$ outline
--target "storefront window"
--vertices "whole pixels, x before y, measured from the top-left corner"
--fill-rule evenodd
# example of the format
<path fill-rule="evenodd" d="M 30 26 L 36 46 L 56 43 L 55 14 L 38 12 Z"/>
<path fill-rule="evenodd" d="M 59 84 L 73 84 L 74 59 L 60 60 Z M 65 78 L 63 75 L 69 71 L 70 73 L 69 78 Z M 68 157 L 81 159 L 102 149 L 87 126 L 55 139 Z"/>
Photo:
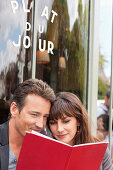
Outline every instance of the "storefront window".
<path fill-rule="evenodd" d="M 20 0 L 18 1 L 6 0 L 4 0 L 0 2 L 0 52 L 0 123 L 2 123 L 7 120 L 8 115 L 9 111 L 9 103 L 13 94 L 14 91 L 18 84 L 22 82 L 23 80 L 28 79 L 31 75 L 31 66 L 32 46 L 32 33 L 33 13 L 33 0 L 26 0 L 25 2 Z M 26 11 L 29 10 L 29 12 Z M 27 24 L 27 29 L 26 27 Z"/>
<path fill-rule="evenodd" d="M 100 20 L 99 29 L 99 64 L 98 87 L 98 99 L 103 101 L 98 101 L 98 103 L 100 102 L 104 102 L 104 100 L 105 94 L 106 96 L 107 91 L 110 91 L 110 86 L 111 68 L 111 49 L 112 25 L 112 0 L 109 0 L 109 2 L 108 4 L 106 0 L 100 0 L 100 15 L 99 22 Z"/>
<path fill-rule="evenodd" d="M 88 23 L 89 1 L 83 0 L 53 0 L 49 1 L 49 0 L 44 1 L 38 0 L 38 6 L 37 8 L 38 12 L 37 21 L 38 19 L 37 32 L 37 46 L 36 69 L 36 77 L 45 81 L 53 88 L 55 92 L 63 91 L 67 91 L 72 92 L 78 95 L 81 99 L 84 104 L 86 100 L 86 90 L 87 68 L 87 53 L 88 31 Z"/>

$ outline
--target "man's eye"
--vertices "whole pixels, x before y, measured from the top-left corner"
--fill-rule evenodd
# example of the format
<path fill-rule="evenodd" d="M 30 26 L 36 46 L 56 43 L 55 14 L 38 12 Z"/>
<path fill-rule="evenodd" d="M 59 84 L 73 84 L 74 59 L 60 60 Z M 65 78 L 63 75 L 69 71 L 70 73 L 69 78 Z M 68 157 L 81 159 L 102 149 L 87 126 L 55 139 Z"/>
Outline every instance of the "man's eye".
<path fill-rule="evenodd" d="M 30 115 L 32 115 L 32 116 L 36 117 L 38 115 L 34 113 Z"/>
<path fill-rule="evenodd" d="M 45 119 L 49 118 L 47 117 L 49 116 L 44 116 Z"/>

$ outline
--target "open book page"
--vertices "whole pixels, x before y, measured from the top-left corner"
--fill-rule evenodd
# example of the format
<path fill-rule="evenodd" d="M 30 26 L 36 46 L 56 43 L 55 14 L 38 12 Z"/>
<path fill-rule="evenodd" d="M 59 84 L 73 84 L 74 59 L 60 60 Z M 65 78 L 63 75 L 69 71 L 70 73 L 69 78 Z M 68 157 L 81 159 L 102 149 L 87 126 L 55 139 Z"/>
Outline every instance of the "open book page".
<path fill-rule="evenodd" d="M 103 157 L 105 153 L 105 151 L 107 147 L 107 143 L 89 143 L 91 144 L 79 145 L 77 146 L 72 148 L 72 152 L 71 153 L 70 158 L 67 164 L 67 169 L 65 170 L 70 170 L 75 168 L 75 165 L 77 170 L 86 170 L 84 169 L 91 170 L 99 170 L 99 168 L 101 164 Z"/>
<path fill-rule="evenodd" d="M 46 136 L 33 134 L 31 133 L 26 133 L 23 143 L 18 161 L 16 170 L 65 170 L 66 168 L 66 164 L 69 158 L 69 155 L 71 151 L 71 147 L 68 146 L 55 141 L 56 140 L 51 140 L 46 137 Z"/>

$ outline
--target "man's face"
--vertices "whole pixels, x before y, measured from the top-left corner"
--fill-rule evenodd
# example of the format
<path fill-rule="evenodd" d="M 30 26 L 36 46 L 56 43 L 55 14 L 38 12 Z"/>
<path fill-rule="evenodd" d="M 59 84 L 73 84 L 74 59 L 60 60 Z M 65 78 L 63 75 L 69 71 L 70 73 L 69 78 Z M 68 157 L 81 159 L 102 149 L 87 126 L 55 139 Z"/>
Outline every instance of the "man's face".
<path fill-rule="evenodd" d="M 110 97 L 109 99 L 106 95 L 105 98 L 105 104 L 109 109 L 110 103 Z"/>
<path fill-rule="evenodd" d="M 30 131 L 34 130 L 39 132 L 45 127 L 48 115 L 49 115 L 49 111 L 51 106 L 50 102 L 43 98 L 37 95 L 28 95 L 25 99 L 25 104 L 23 108 L 20 113 L 17 107 L 17 105 L 14 109 L 12 108 L 12 118 L 14 118 L 15 122 L 15 126 L 17 133 L 18 133 L 22 136 L 26 135 L 25 134 L 25 131 Z M 13 102 L 11 106 L 12 107 L 14 107 L 14 105 L 15 105 L 17 104 Z"/>
<path fill-rule="evenodd" d="M 99 119 L 98 117 L 97 124 L 97 129 L 102 132 L 104 131 L 103 122 L 103 120 L 101 116 Z"/>

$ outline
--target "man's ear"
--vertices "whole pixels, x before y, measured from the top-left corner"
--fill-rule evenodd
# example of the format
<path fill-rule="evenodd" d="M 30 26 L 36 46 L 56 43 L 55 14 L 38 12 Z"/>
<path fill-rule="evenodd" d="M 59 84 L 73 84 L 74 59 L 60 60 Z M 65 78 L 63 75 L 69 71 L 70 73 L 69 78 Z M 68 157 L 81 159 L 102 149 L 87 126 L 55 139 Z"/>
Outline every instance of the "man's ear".
<path fill-rule="evenodd" d="M 16 117 L 17 116 L 19 111 L 16 103 L 14 102 L 12 102 L 10 106 L 10 109 L 11 117 Z"/>

